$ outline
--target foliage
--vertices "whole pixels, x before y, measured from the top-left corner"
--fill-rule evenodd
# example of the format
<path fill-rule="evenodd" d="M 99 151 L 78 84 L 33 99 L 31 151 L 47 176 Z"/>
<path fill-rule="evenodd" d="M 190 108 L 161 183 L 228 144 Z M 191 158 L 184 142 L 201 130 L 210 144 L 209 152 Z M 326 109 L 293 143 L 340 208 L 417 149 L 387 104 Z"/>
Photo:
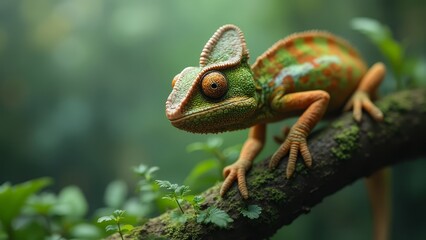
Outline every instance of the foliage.
<path fill-rule="evenodd" d="M 84 218 L 87 214 L 88 206 L 86 199 L 79 188 L 74 186 L 68 186 L 61 190 L 58 195 L 47 192 L 36 194 L 39 190 L 52 183 L 51 179 L 45 178 L 41 178 L 12 186 L 8 183 L 4 184 L 0 187 L 0 209 L 1 223 L 3 228 L 6 232 L 2 234 L 0 228 L 0 238 L 15 239 L 27 239 L 30 237 L 38 239 L 60 239 L 65 237 L 70 238 L 99 238 L 103 236 L 97 227 Z"/>
<path fill-rule="evenodd" d="M 257 205 L 248 205 L 246 209 L 243 209 L 240 211 L 244 217 L 246 217 L 250 219 L 255 219 L 259 218 L 260 215 L 262 211 L 262 208 Z"/>
<path fill-rule="evenodd" d="M 351 23 L 352 27 L 367 36 L 377 47 L 390 64 L 393 73 L 396 81 L 396 88 L 399 90 L 409 87 L 417 86 L 420 82 L 426 78 L 426 61 L 419 58 L 408 57 L 405 50 L 405 46 L 393 38 L 391 31 L 388 27 L 373 19 L 365 18 L 354 18 Z"/>
<path fill-rule="evenodd" d="M 227 213 L 222 210 L 218 209 L 217 207 L 211 206 L 205 210 L 201 210 L 201 204 L 205 199 L 201 196 L 185 196 L 190 190 L 188 186 L 183 185 L 173 184 L 168 181 L 156 180 L 160 187 L 166 189 L 168 193 L 162 198 L 172 201 L 176 202 L 182 214 L 176 212 L 172 212 L 171 217 L 174 221 L 181 223 L 185 223 L 188 219 L 195 218 L 198 223 L 202 223 L 207 224 L 211 223 L 223 228 L 227 226 L 227 224 L 233 221 Z M 188 202 L 193 209 L 195 214 L 191 214 L 183 210 L 182 205 L 184 202 Z"/>
<path fill-rule="evenodd" d="M 190 219 L 206 224 L 212 223 L 220 227 L 224 227 L 233 220 L 222 210 L 212 207 L 202 210 L 201 204 L 205 201 L 202 196 L 187 195 L 190 191 L 189 186 L 173 184 L 168 181 L 154 180 L 153 172 L 158 171 L 159 167 L 148 167 L 144 165 L 139 165 L 132 170 L 141 178 L 137 186 L 136 192 L 140 194 L 139 198 L 129 197 L 127 184 L 120 180 L 112 181 L 107 187 L 104 195 L 105 207 L 96 210 L 93 221 L 87 220 L 88 204 L 82 191 L 77 186 L 68 186 L 61 190 L 57 195 L 49 192 L 36 193 L 52 182 L 47 178 L 37 179 L 13 186 L 7 183 L 0 186 L 0 239 L 25 239 L 31 236 L 36 238 L 57 239 L 67 238 L 88 239 L 98 239 L 104 237 L 111 232 L 116 232 L 121 236 L 132 229 L 134 225 L 142 223 L 144 217 L 152 213 L 152 209 L 159 208 L 160 193 L 159 188 L 164 188 L 168 192 L 161 198 L 176 203 L 181 212 L 172 212 L 171 217 L 175 222 L 184 223 Z M 193 210 L 184 212 L 183 203 L 190 206 Z M 101 228 L 105 228 L 106 232 L 102 232 Z M 158 214 L 161 209 L 157 209 Z"/>
<path fill-rule="evenodd" d="M 97 221 L 99 223 L 108 223 L 108 224 L 105 228 L 107 232 L 112 232 L 119 233 L 120 236 L 122 240 L 124 240 L 123 234 L 130 231 L 134 228 L 132 225 L 128 224 L 122 224 L 122 223 L 125 218 L 124 213 L 125 215 L 125 211 L 121 210 L 114 210 L 113 215 L 105 216 L 100 217 Z"/>
<path fill-rule="evenodd" d="M 190 191 L 188 186 L 175 184 L 171 184 L 169 181 L 157 180 L 156 181 L 161 188 L 165 188 L 168 193 L 162 198 L 164 199 L 176 202 L 177 205 L 182 213 L 183 214 L 185 213 L 183 209 L 182 208 L 181 204 L 184 200 L 184 196 Z"/>
<path fill-rule="evenodd" d="M 200 151 L 206 153 L 212 157 L 199 162 L 192 170 L 186 178 L 185 183 L 193 188 L 194 192 L 200 192 L 205 189 L 214 184 L 218 181 L 222 179 L 222 169 L 227 165 L 235 161 L 238 157 L 241 146 L 240 144 L 222 149 L 221 148 L 223 144 L 223 139 L 219 137 L 211 137 L 205 142 L 196 142 L 191 144 L 187 146 L 187 152 L 193 152 Z"/>
<path fill-rule="evenodd" d="M 141 163 L 139 166 L 133 168 L 133 172 L 139 176 L 140 178 L 137 185 L 137 191 L 139 194 L 139 200 L 143 206 L 146 206 L 145 210 L 150 214 L 154 212 L 154 211 L 161 203 L 158 202 L 160 196 L 158 184 L 157 185 L 153 178 L 155 173 L 160 169 L 157 166 L 149 167 Z"/>
<path fill-rule="evenodd" d="M 228 223 L 234 222 L 233 221 L 233 219 L 224 211 L 213 206 L 212 206 L 207 209 L 199 214 L 197 218 L 197 222 L 200 223 L 206 223 L 204 224 L 212 223 L 218 226 L 223 228 L 227 227 Z"/>
<path fill-rule="evenodd" d="M 131 229 L 133 224 L 140 224 L 143 218 L 149 215 L 152 208 L 150 204 L 158 198 L 151 196 L 158 196 L 153 179 L 153 173 L 158 170 L 158 166 L 149 168 L 143 165 L 139 165 L 133 169 L 142 179 L 138 185 L 138 192 L 151 195 L 150 199 L 144 198 L 128 197 L 128 188 L 126 183 L 120 180 L 112 181 L 107 187 L 104 195 L 105 207 L 96 210 L 93 221 L 87 219 L 88 204 L 82 191 L 77 186 L 68 186 L 64 188 L 57 194 L 49 192 L 36 193 L 53 181 L 47 178 L 36 179 L 12 186 L 8 182 L 0 186 L 0 239 L 26 239 L 30 236 L 39 239 L 60 239 L 64 238 L 89 239 L 99 239 L 105 237 L 107 233 L 103 233 L 100 227 L 104 227 L 109 231 L 119 232 L 120 235 Z M 96 216 L 105 216 L 99 218 L 100 225 L 96 224 Z M 107 215 L 113 211 L 114 215 Z M 124 216 L 125 211 L 130 213 Z M 126 210 L 115 210 L 122 208 Z"/>
<path fill-rule="evenodd" d="M 13 230 L 12 222 L 21 212 L 27 200 L 31 195 L 50 184 L 51 184 L 51 180 L 47 178 L 40 178 L 42 179 L 37 179 L 13 186 L 12 187 L 9 183 L 5 183 L 0 186 L 0 222 L 4 230 L 7 231 L 7 234 L 11 239 L 13 235 Z"/>

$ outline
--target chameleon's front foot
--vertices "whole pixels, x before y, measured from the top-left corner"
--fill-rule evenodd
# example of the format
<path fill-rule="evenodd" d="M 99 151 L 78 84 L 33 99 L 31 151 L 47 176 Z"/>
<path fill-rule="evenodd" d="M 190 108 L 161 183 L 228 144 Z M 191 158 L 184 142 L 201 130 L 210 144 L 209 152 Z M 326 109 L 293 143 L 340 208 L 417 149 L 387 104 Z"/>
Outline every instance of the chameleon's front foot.
<path fill-rule="evenodd" d="M 290 178 L 294 172 L 298 154 L 299 150 L 307 167 L 311 167 L 312 163 L 312 158 L 308 148 L 306 138 L 309 132 L 300 127 L 293 127 L 290 131 L 286 139 L 279 148 L 274 154 L 271 158 L 269 165 L 270 169 L 275 169 L 283 157 L 289 153 L 289 157 L 286 170 L 286 177 Z"/>
<path fill-rule="evenodd" d="M 241 194 L 244 199 L 248 199 L 249 195 L 248 192 L 248 188 L 247 188 L 245 175 L 248 170 L 250 169 L 251 165 L 251 163 L 247 161 L 243 161 L 239 160 L 233 164 L 228 166 L 224 168 L 223 173 L 225 179 L 220 190 L 220 196 L 221 194 L 222 198 L 229 189 L 236 179 L 238 183 L 238 187 Z"/>

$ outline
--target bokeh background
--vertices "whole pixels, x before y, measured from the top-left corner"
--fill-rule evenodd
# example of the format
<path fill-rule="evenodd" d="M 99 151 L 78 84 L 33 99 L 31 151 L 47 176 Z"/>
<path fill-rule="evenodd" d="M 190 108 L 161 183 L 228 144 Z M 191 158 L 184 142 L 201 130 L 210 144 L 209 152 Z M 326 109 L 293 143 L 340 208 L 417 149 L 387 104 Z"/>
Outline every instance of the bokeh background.
<path fill-rule="evenodd" d="M 191 142 L 207 140 L 208 136 L 191 134 L 173 128 L 165 116 L 165 101 L 171 90 L 171 79 L 185 67 L 197 65 L 199 55 L 205 43 L 219 26 L 229 23 L 236 24 L 244 31 L 252 62 L 277 40 L 291 33 L 311 29 L 324 29 L 349 39 L 361 52 L 369 64 L 379 61 L 383 61 L 383 57 L 367 38 L 351 28 L 350 21 L 356 17 L 367 17 L 376 19 L 390 27 L 396 39 L 404 43 L 408 55 L 425 58 L 426 45 L 426 3 L 422 0 L 329 0 L 267 1 L 147 0 L 136 1 L 90 0 L 57 1 L 51 0 L 1 0 L 0 5 L 0 184 L 7 181 L 15 184 L 41 176 L 51 176 L 55 182 L 51 190 L 57 191 L 67 185 L 77 185 L 84 191 L 92 210 L 103 206 L 103 194 L 107 184 L 116 179 L 124 179 L 131 186 L 135 181 L 130 168 L 141 163 L 161 167 L 157 178 L 182 183 L 195 164 L 204 157 L 201 153 L 188 154 L 185 149 Z M 292 225 L 284 227 L 273 239 L 367 239 L 371 233 L 371 221 L 364 183 L 360 181 L 325 200 L 308 214 L 297 219 Z M 426 209 L 425 161 L 415 161 L 394 167 L 393 195 L 394 219 L 392 232 L 394 239 L 426 239 L 425 219 Z M 244 141 L 247 131 L 222 134 L 228 147 Z M 278 146 L 270 140 L 262 156 L 272 152 Z M 270 137 L 284 124 L 279 123 L 268 129 Z M 385 84 L 387 89 L 393 89 L 390 75 Z"/>

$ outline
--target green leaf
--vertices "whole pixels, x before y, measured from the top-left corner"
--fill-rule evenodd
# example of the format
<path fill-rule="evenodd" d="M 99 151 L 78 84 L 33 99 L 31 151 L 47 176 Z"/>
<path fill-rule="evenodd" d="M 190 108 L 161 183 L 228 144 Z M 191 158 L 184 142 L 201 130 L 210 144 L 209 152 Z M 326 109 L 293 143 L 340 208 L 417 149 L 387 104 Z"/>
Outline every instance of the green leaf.
<path fill-rule="evenodd" d="M 140 176 L 146 177 L 144 178 L 149 181 L 150 180 L 152 179 L 152 174 L 160 169 L 159 168 L 159 167 L 154 166 L 149 168 L 145 165 L 144 164 L 140 164 L 139 166 L 133 168 L 133 171 Z"/>
<path fill-rule="evenodd" d="M 210 151 L 210 147 L 205 143 L 201 142 L 194 142 L 196 143 L 189 144 L 186 149 L 188 153 L 189 152 L 202 151 L 208 151 L 206 152 Z"/>
<path fill-rule="evenodd" d="M 198 214 L 197 219 L 197 223 L 204 223 L 204 222 L 206 219 L 208 215 L 208 210 L 204 210 L 206 211 L 202 211 Z"/>
<path fill-rule="evenodd" d="M 182 212 L 173 211 L 170 216 L 173 221 L 178 222 L 183 224 L 188 220 L 188 216 L 185 214 L 180 213 Z"/>
<path fill-rule="evenodd" d="M 69 217 L 74 218 L 82 218 L 86 214 L 88 209 L 88 205 L 86 200 L 81 190 L 76 186 L 68 186 L 62 190 L 59 194 L 58 199 L 58 204 L 55 208 L 55 213 Z"/>
<path fill-rule="evenodd" d="M 241 212 L 243 215 L 244 216 L 251 219 L 255 219 L 259 218 L 260 214 L 261 214 L 262 208 L 257 205 L 250 205 L 246 208 L 248 209 L 242 209 Z"/>
<path fill-rule="evenodd" d="M 103 216 L 99 218 L 98 218 L 97 222 L 100 223 L 104 222 L 108 222 L 113 221 L 114 217 L 112 216 Z"/>
<path fill-rule="evenodd" d="M 124 215 L 125 211 L 123 210 L 118 209 L 113 212 L 114 216 L 120 217 Z"/>
<path fill-rule="evenodd" d="M 112 231 L 113 232 L 118 232 L 118 226 L 116 225 L 107 225 L 105 228 L 106 231 L 108 232 Z"/>
<path fill-rule="evenodd" d="M 221 147 L 223 143 L 223 139 L 219 137 L 210 137 L 207 141 L 207 145 L 211 148 L 219 148 Z"/>
<path fill-rule="evenodd" d="M 141 176 L 143 176 L 147 170 L 149 168 L 146 165 L 142 164 L 138 165 L 138 166 L 133 168 L 133 172 Z"/>
<path fill-rule="evenodd" d="M 392 34 L 388 27 L 373 19 L 365 18 L 356 18 L 351 21 L 352 28 L 359 31 L 369 38 L 379 49 L 389 62 L 395 75 L 395 79 L 397 80 L 397 87 L 401 89 L 402 72 L 404 68 L 404 50 L 400 43 L 397 42 L 392 36 Z"/>
<path fill-rule="evenodd" d="M 102 237 L 101 238 L 102 235 L 99 228 L 91 224 L 84 223 L 80 223 L 72 227 L 70 231 L 73 240 L 74 239 L 101 239 Z"/>
<path fill-rule="evenodd" d="M 181 185 L 182 186 L 178 186 L 175 190 L 176 195 L 181 197 L 185 195 L 186 193 L 190 192 L 189 186 Z"/>
<path fill-rule="evenodd" d="M 223 150 L 223 154 L 227 159 L 228 162 L 234 162 L 239 156 L 242 146 L 241 144 L 237 144 L 239 145 L 232 146 L 227 148 Z"/>
<path fill-rule="evenodd" d="M 40 193 L 42 194 L 32 196 L 28 199 L 25 210 L 29 212 L 47 216 L 48 215 L 49 215 L 53 212 L 52 210 L 57 203 L 57 197 L 52 193 Z"/>
<path fill-rule="evenodd" d="M 192 201 L 197 204 L 201 204 L 205 199 L 203 196 L 199 195 L 198 195 L 194 197 Z"/>
<path fill-rule="evenodd" d="M 162 199 L 173 201 L 176 201 L 173 199 L 175 198 L 169 195 L 165 195 L 167 196 L 162 197 Z"/>
<path fill-rule="evenodd" d="M 133 228 L 134 230 L 134 226 L 133 226 L 129 224 L 123 224 L 125 225 L 120 225 L 120 227 L 123 233 L 126 232 L 128 232 L 132 230 Z"/>
<path fill-rule="evenodd" d="M 149 182 L 152 179 L 153 173 L 159 170 L 159 167 L 153 166 L 154 167 L 150 167 L 147 171 L 145 175 L 145 177 Z"/>
<path fill-rule="evenodd" d="M 124 181 L 120 180 L 117 180 L 110 183 L 109 183 L 106 189 L 104 198 L 105 204 L 109 207 L 114 208 L 118 208 L 122 206 L 127 197 L 128 189 L 127 185 Z"/>
<path fill-rule="evenodd" d="M 185 182 L 191 183 L 195 183 L 198 180 L 204 175 L 212 171 L 216 174 L 219 164 L 217 160 L 215 159 L 208 159 L 210 160 L 205 160 L 197 164 L 192 170 L 186 179 Z"/>
<path fill-rule="evenodd" d="M 169 181 L 161 180 L 156 180 L 156 183 L 162 188 L 170 189 L 172 186 L 172 185 Z"/>
<path fill-rule="evenodd" d="M 0 187 L 0 221 L 5 229 L 10 229 L 12 221 L 15 218 L 19 215 L 24 205 L 29 197 L 41 189 L 51 184 L 52 182 L 50 178 L 40 178 L 12 186 L 8 183 L 2 184 Z"/>
<path fill-rule="evenodd" d="M 227 227 L 228 223 L 233 222 L 233 219 L 224 211 L 215 207 L 210 207 L 206 210 L 208 211 L 207 216 L 204 220 L 203 222 L 206 223 L 212 223 L 222 228 L 223 228 Z"/>

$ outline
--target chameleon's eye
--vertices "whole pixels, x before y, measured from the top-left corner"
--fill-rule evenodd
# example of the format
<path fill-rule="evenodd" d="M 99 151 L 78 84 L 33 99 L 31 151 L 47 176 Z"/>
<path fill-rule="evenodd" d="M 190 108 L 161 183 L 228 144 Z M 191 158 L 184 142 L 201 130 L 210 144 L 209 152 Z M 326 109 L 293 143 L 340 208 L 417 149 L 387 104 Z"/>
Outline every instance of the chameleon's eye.
<path fill-rule="evenodd" d="M 173 78 L 172 83 L 172 88 L 174 88 L 176 82 L 180 75 L 181 74 L 178 74 Z"/>
<path fill-rule="evenodd" d="M 202 90 L 205 95 L 210 98 L 216 99 L 220 98 L 225 95 L 228 89 L 228 83 L 226 78 L 222 73 L 215 71 L 211 72 L 209 72 L 205 74 L 202 80 L 202 85 L 201 83 Z"/>

